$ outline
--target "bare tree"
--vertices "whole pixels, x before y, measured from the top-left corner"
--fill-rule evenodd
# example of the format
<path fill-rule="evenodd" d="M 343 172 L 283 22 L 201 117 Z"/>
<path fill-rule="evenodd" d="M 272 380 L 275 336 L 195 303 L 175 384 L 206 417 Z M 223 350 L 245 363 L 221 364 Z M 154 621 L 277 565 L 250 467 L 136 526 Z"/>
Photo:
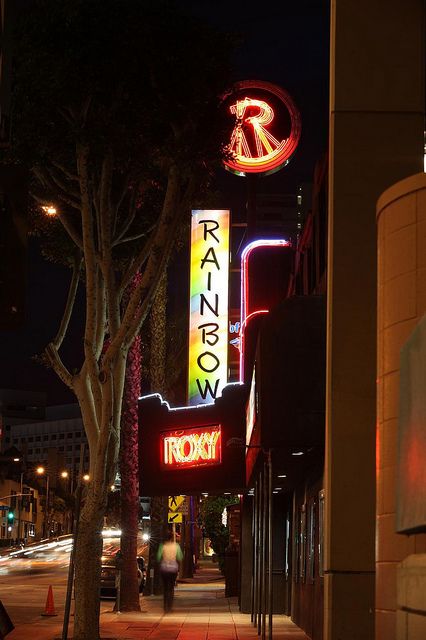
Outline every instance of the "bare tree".
<path fill-rule="evenodd" d="M 34 217 L 43 235 L 44 254 L 73 268 L 70 287 L 60 327 L 43 354 L 44 361 L 74 393 L 80 405 L 90 453 L 90 481 L 82 510 L 76 554 L 75 609 L 74 640 L 97 640 L 99 636 L 99 588 L 102 526 L 109 488 L 115 477 L 120 443 L 120 427 L 126 364 L 129 350 L 154 299 L 180 223 L 195 192 L 204 189 L 211 164 L 219 158 L 223 133 L 217 100 L 227 78 L 227 41 L 160 0 L 37 0 L 26 13 L 18 40 L 16 85 L 14 98 L 13 157 L 32 169 L 32 202 L 44 208 L 55 202 L 56 218 L 41 221 L 35 206 Z M 85 303 L 81 361 L 77 369 L 66 365 L 60 353 L 68 332 L 79 286 L 83 286 Z M 138 272 L 141 276 L 125 301 L 123 294 Z"/>

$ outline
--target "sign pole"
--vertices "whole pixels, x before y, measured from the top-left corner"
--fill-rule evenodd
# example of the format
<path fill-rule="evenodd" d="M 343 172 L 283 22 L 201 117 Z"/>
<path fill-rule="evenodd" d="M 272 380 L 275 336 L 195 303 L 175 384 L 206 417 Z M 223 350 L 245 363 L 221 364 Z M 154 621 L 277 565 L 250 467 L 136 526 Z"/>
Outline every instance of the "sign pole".
<path fill-rule="evenodd" d="M 61 640 L 67 640 L 68 636 L 68 631 L 73 585 L 75 566 L 75 553 L 78 534 L 82 492 L 83 488 L 82 483 L 83 465 L 85 449 L 85 445 L 84 442 L 81 446 L 80 457 L 80 465 L 79 474 L 75 496 L 75 509 L 73 533 L 73 542 L 70 555 L 65 605 L 63 625 L 62 638 Z"/>
<path fill-rule="evenodd" d="M 257 224 L 257 180 L 258 176 L 254 173 L 249 173 L 251 174 L 247 174 L 247 240 L 250 241 L 253 239 L 255 232 Z"/>

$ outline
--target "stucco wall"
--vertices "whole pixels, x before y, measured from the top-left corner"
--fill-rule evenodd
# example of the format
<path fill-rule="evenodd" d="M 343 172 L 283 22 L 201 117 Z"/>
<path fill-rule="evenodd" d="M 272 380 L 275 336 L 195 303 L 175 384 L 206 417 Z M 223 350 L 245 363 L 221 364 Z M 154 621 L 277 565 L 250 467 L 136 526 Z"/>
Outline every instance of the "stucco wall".
<path fill-rule="evenodd" d="M 376 640 L 424 640 L 426 636 L 426 554 L 426 534 L 407 536 L 395 533 L 397 458 L 397 430 L 399 410 L 399 382 L 400 350 L 418 322 L 426 312 L 426 175 L 422 172 L 397 183 L 383 193 L 377 204 L 378 236 L 378 309 L 377 328 L 378 332 L 377 425 L 377 487 L 376 566 Z M 423 597 L 418 599 L 419 590 L 423 592 Z"/>

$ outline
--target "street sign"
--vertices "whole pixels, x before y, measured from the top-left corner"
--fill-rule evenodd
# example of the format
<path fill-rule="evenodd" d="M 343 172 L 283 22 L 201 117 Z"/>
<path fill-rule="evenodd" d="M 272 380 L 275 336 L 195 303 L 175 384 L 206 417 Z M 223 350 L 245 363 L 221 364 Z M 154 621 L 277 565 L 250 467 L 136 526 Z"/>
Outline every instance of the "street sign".
<path fill-rule="evenodd" d="M 169 512 L 168 515 L 168 523 L 182 523 L 183 521 L 183 514 L 178 512 Z"/>
<path fill-rule="evenodd" d="M 9 506 L 5 505 L 0 505 L 0 511 L 2 511 L 9 510 L 10 508 Z"/>
<path fill-rule="evenodd" d="M 186 501 L 178 508 L 177 512 L 187 515 L 189 514 L 189 505 L 188 501 Z"/>
<path fill-rule="evenodd" d="M 169 496 L 168 502 L 169 506 L 169 511 L 173 512 L 174 511 L 178 511 L 180 506 L 184 503 L 185 499 L 185 496 L 179 495 L 175 496 Z"/>

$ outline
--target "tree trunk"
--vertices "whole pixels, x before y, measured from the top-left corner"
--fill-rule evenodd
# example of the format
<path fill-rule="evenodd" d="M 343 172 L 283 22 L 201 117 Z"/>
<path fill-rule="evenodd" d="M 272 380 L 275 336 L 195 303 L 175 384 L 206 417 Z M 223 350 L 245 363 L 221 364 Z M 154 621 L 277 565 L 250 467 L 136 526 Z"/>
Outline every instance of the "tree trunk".
<path fill-rule="evenodd" d="M 121 478 L 121 528 L 122 532 L 121 541 L 122 563 L 121 578 L 120 611 L 140 611 L 139 590 L 136 561 L 138 544 L 139 504 L 138 447 L 138 400 L 141 390 L 141 341 L 140 336 L 136 336 L 129 351 L 127 362 L 121 424 L 120 472 Z"/>
<path fill-rule="evenodd" d="M 150 349 L 150 383 L 152 392 L 160 393 L 164 396 L 166 389 L 166 378 L 165 374 L 166 362 L 166 319 L 167 297 L 167 271 L 165 271 L 160 282 L 150 315 L 150 334 L 151 338 Z M 149 579 L 149 592 L 157 595 L 162 593 L 162 585 L 160 573 L 156 557 L 159 545 L 166 537 L 167 529 L 167 518 L 168 508 L 167 497 L 155 496 L 151 500 L 151 530 L 149 564 L 149 576 L 154 575 L 153 580 Z"/>
<path fill-rule="evenodd" d="M 103 515 L 105 511 L 106 495 L 103 499 L 95 497 L 89 487 L 89 493 L 86 498 L 80 517 L 79 530 L 76 549 L 75 582 L 75 612 L 73 640 L 99 640 L 99 624 L 100 604 L 99 591 L 101 568 Z"/>

